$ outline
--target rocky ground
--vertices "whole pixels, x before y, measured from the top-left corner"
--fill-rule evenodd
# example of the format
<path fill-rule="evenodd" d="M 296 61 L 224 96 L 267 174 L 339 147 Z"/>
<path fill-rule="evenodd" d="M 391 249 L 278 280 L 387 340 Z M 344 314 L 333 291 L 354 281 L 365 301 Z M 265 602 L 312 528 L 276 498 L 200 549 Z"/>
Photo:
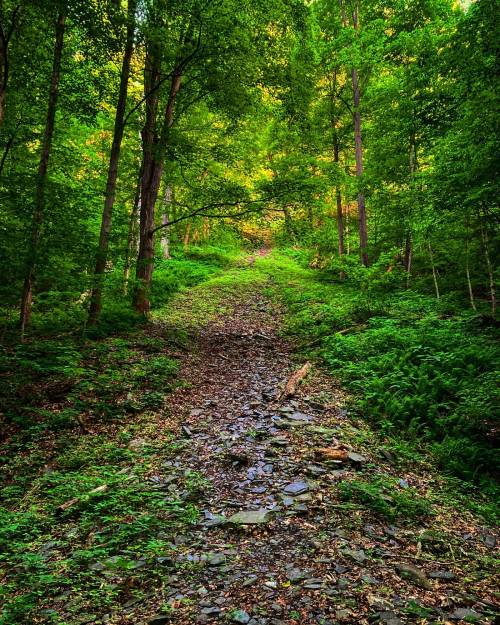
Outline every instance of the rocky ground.
<path fill-rule="evenodd" d="M 494 574 L 483 565 L 494 553 L 496 540 L 491 531 L 481 528 L 468 513 L 458 515 L 448 508 L 429 504 L 432 513 L 419 519 L 385 519 L 358 500 L 342 498 L 340 485 L 354 479 L 390 475 L 401 492 L 414 488 L 424 502 L 434 476 L 400 468 L 389 451 L 371 446 L 360 424 L 345 407 L 345 396 L 334 380 L 315 367 L 293 398 L 278 398 L 290 374 L 304 362 L 295 360 L 292 347 L 280 334 L 282 310 L 258 289 L 229 297 L 225 313 L 201 327 L 188 351 L 182 354 L 182 378 L 188 382 L 169 397 L 169 406 L 181 439 L 177 456 L 148 478 L 160 487 L 174 493 L 179 476 L 199 476 L 197 505 L 202 511 L 201 521 L 190 531 L 175 537 L 172 553 L 159 563 L 172 569 L 164 593 L 167 604 L 154 615 L 144 617 L 150 625 L 227 622 L 257 625 L 360 623 L 367 624 L 494 622 Z"/>

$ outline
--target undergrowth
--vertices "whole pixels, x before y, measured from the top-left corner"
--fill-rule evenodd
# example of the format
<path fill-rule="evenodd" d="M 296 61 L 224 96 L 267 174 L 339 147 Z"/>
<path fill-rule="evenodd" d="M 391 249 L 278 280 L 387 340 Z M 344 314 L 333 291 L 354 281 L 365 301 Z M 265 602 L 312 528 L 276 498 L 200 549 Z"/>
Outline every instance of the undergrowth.
<path fill-rule="evenodd" d="M 500 361 L 497 326 L 494 321 L 481 314 L 473 314 L 452 295 L 440 301 L 403 288 L 402 276 L 387 270 L 390 255 L 367 269 L 359 267 L 357 261 L 344 265 L 345 281 L 340 281 L 337 266 L 321 270 L 309 269 L 311 255 L 305 250 L 283 250 L 258 261 L 259 269 L 271 275 L 275 284 L 274 295 L 282 298 L 287 306 L 286 331 L 297 339 L 299 348 L 310 356 L 319 357 L 353 394 L 358 412 L 369 421 L 376 424 L 381 435 L 392 439 L 403 436 L 418 449 L 431 455 L 443 470 L 451 476 L 476 483 L 489 493 L 497 492 L 494 479 L 499 468 L 495 437 L 499 400 L 497 380 Z"/>

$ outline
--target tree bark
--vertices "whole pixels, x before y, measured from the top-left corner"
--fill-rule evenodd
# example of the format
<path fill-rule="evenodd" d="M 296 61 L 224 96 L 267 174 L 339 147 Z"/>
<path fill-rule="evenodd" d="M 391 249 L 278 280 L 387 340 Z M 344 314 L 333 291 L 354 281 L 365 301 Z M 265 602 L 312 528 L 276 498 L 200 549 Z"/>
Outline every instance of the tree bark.
<path fill-rule="evenodd" d="M 100 234 L 94 273 L 94 282 L 91 294 L 89 311 L 88 324 L 92 325 L 97 322 L 102 308 L 102 295 L 104 278 L 108 255 L 112 218 L 112 213 L 116 195 L 116 185 L 121 148 L 124 131 L 124 120 L 127 98 L 130 68 L 134 45 L 135 20 L 136 0 L 128 0 L 127 15 L 127 28 L 126 41 L 122 63 L 119 92 L 114 125 L 113 138 L 110 155 L 103 212 L 101 222 Z"/>
<path fill-rule="evenodd" d="M 136 256 L 138 251 L 137 246 L 137 235 L 138 217 L 140 209 L 141 199 L 141 175 L 139 178 L 134 199 L 132 210 L 130 215 L 124 269 L 124 276 L 123 291 L 126 296 L 128 290 L 128 286 L 133 256 Z"/>
<path fill-rule="evenodd" d="M 341 192 L 339 183 L 335 185 L 336 204 L 336 215 L 338 234 L 338 250 L 339 258 L 342 258 L 345 252 L 344 239 L 344 226 L 342 202 Z M 338 166 L 339 162 L 339 156 L 340 150 L 338 137 L 336 132 L 334 132 L 334 161 Z M 346 277 L 344 272 L 341 270 L 339 276 L 342 281 Z"/>
<path fill-rule="evenodd" d="M 494 277 L 493 267 L 491 261 L 488 247 L 489 247 L 488 235 L 484 227 L 483 221 L 480 212 L 478 216 L 479 218 L 480 228 L 484 254 L 488 276 L 489 281 L 491 308 L 491 313 L 494 318 L 496 314 L 496 287 Z"/>
<path fill-rule="evenodd" d="M 413 237 L 411 221 L 411 204 L 408 208 L 405 232 L 404 267 L 407 274 L 406 281 L 406 288 L 409 288 L 413 250 Z M 415 178 L 415 174 L 417 167 L 417 151 L 415 134 L 411 132 L 409 143 L 409 168 L 411 196 L 410 201 L 414 202 Z"/>
<path fill-rule="evenodd" d="M 34 282 L 37 258 L 44 213 L 45 193 L 47 174 L 55 125 L 55 119 L 57 104 L 62 54 L 64 42 L 65 17 L 61 12 L 57 19 L 55 31 L 55 40 L 53 64 L 46 121 L 39 164 L 35 194 L 31 237 L 27 256 L 25 274 L 21 302 L 20 319 L 21 333 L 23 336 L 26 326 L 30 323 Z"/>
<path fill-rule="evenodd" d="M 365 197 L 362 187 L 363 168 L 362 137 L 361 126 L 360 103 L 360 91 L 357 70 L 353 68 L 352 73 L 352 80 L 354 96 L 354 123 L 355 145 L 356 175 L 359 187 L 357 199 L 358 207 L 360 253 L 361 259 L 364 266 L 368 266 L 369 262 L 367 248 L 368 242 Z"/>
<path fill-rule="evenodd" d="M 354 66 L 351 71 L 351 77 L 353 92 L 353 102 L 354 106 L 353 115 L 355 147 L 356 176 L 358 181 L 358 193 L 357 197 L 358 209 L 359 232 L 360 254 L 361 260 L 364 266 L 368 266 L 369 262 L 367 249 L 368 243 L 366 210 L 365 197 L 363 189 L 363 157 L 362 126 L 360 108 L 361 94 L 357 69 Z M 359 22 L 358 7 L 356 3 L 353 9 L 352 16 L 352 28 L 357 36 L 359 33 Z M 346 28 L 349 23 L 345 9 L 344 0 L 339 0 L 343 24 Z"/>
<path fill-rule="evenodd" d="M 0 128 L 2 125 L 5 117 L 6 95 L 9 77 L 9 54 L 8 49 L 11 38 L 15 29 L 18 13 L 21 8 L 20 4 L 15 7 L 12 12 L 9 28 L 6 28 L 2 7 L 2 2 L 0 2 Z"/>
<path fill-rule="evenodd" d="M 136 276 L 138 283 L 134 293 L 133 303 L 136 311 L 147 315 L 151 309 L 148 295 L 153 273 L 154 247 L 154 211 L 164 167 L 165 153 L 168 142 L 169 132 L 174 120 L 174 109 L 177 96 L 181 86 L 182 74 L 175 71 L 171 80 L 169 96 L 166 105 L 162 127 L 159 138 L 157 138 L 155 130 L 158 105 L 158 94 L 146 101 L 146 120 L 143 132 L 143 162 L 141 191 L 142 195 L 140 218 L 140 235 L 139 250 L 136 268 Z M 145 81 L 146 93 L 160 81 L 160 59 L 156 56 L 150 61 L 150 77 Z"/>
<path fill-rule="evenodd" d="M 434 256 L 432 247 L 430 241 L 428 241 L 428 248 L 431 265 L 434 285 L 435 289 L 436 297 L 437 300 L 440 300 L 440 295 L 439 286 L 437 278 L 437 273 L 434 262 Z"/>
<path fill-rule="evenodd" d="M 472 285 L 470 274 L 469 253 L 469 228 L 468 217 L 467 219 L 466 228 L 465 251 L 465 269 L 468 288 L 470 302 L 472 307 L 474 311 L 477 311 L 477 307 L 476 307 Z"/>
<path fill-rule="evenodd" d="M 172 201 L 172 184 L 166 184 L 163 202 L 162 225 L 166 227 L 162 229 L 161 243 L 162 253 L 164 259 L 170 259 L 170 245 L 169 226 L 168 228 L 169 221 L 169 217 L 170 205 Z"/>
<path fill-rule="evenodd" d="M 188 222 L 187 227 L 186 225 L 185 233 L 183 239 L 183 245 L 185 249 L 189 246 L 190 238 L 191 222 Z"/>

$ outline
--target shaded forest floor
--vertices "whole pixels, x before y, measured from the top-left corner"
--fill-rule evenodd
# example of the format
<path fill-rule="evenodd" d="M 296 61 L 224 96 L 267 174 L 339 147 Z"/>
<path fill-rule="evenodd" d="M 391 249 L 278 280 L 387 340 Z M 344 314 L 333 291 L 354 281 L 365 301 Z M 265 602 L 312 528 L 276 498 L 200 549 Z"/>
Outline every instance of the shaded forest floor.
<path fill-rule="evenodd" d="M 253 625 L 475 622 L 493 623 L 496 611 L 495 532 L 479 517 L 464 508 L 430 460 L 384 438 L 353 411 L 349 395 L 317 364 L 292 398 L 278 398 L 287 379 L 304 361 L 282 330 L 286 314 L 270 263 L 250 258 L 175 297 L 150 326 L 129 337 L 108 341 L 96 360 L 113 359 L 113 369 L 139 381 L 117 403 L 133 405 L 141 385 L 147 387 L 146 399 L 123 420 L 114 415 L 107 421 L 88 418 L 74 428 L 23 438 L 13 433 L 4 448 L 7 505 L 3 520 L 1 568 L 5 609 L 0 623 L 134 624 L 245 622 Z M 119 383 L 118 373 L 107 384 Z"/>

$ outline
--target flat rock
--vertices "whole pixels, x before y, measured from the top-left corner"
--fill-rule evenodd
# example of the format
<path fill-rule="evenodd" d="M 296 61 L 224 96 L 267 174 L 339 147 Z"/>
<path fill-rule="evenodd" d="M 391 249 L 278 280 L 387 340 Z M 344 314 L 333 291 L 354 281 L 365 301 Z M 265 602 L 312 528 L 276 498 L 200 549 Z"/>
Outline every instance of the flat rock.
<path fill-rule="evenodd" d="M 287 578 L 292 582 L 296 582 L 301 580 L 305 578 L 307 574 L 303 571 L 297 568 L 291 568 L 287 570 Z"/>
<path fill-rule="evenodd" d="M 292 413 L 287 415 L 287 419 L 294 421 L 301 422 L 309 422 L 312 418 L 304 413 L 297 411 L 296 411 Z"/>
<path fill-rule="evenodd" d="M 384 625 L 403 625 L 402 621 L 395 612 L 388 610 L 382 611 L 377 614 L 378 622 Z"/>
<path fill-rule="evenodd" d="M 354 550 L 346 548 L 341 551 L 346 557 L 362 565 L 367 559 L 367 557 L 363 549 L 358 550 Z"/>
<path fill-rule="evenodd" d="M 207 561 L 210 566 L 218 566 L 223 564 L 226 562 L 226 558 L 225 554 L 221 553 L 216 553 L 208 556 Z"/>
<path fill-rule="evenodd" d="M 308 491 L 309 487 L 307 483 L 303 482 L 294 482 L 284 486 L 283 491 L 288 495 L 299 495 Z"/>
<path fill-rule="evenodd" d="M 164 625 L 169 624 L 171 620 L 169 616 L 167 615 L 158 615 L 153 617 L 147 621 L 148 625 Z"/>
<path fill-rule="evenodd" d="M 348 458 L 352 463 L 356 465 L 360 465 L 366 463 L 367 459 L 363 456 L 362 455 L 355 452 L 348 452 Z"/>
<path fill-rule="evenodd" d="M 476 619 L 476 620 L 481 618 L 481 614 L 471 609 L 467 608 L 457 608 L 454 612 L 449 615 L 449 618 L 453 620 L 462 620 L 467 618 L 470 619 Z"/>
<path fill-rule="evenodd" d="M 229 517 L 228 522 L 239 525 L 246 525 L 261 524 L 266 523 L 270 520 L 271 516 L 271 511 L 263 509 L 253 510 L 241 511 Z"/>
<path fill-rule="evenodd" d="M 433 579 L 437 579 L 447 581 L 451 581 L 457 578 L 456 577 L 452 572 L 443 570 L 439 570 L 437 571 L 433 571 L 428 574 L 428 577 Z"/>

